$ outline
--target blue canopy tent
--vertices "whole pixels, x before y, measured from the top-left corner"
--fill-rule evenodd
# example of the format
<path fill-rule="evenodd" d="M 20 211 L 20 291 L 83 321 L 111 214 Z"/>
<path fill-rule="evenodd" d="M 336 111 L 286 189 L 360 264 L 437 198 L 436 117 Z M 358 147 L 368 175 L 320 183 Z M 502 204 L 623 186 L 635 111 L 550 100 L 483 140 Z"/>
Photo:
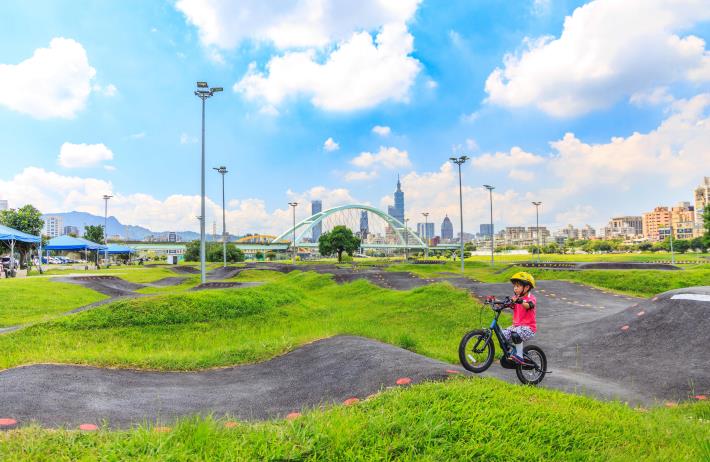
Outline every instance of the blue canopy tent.
<path fill-rule="evenodd" d="M 48 251 L 65 251 L 69 250 L 80 251 L 84 251 L 86 260 L 86 252 L 96 250 L 105 250 L 107 246 L 90 241 L 86 239 L 64 235 L 53 238 L 50 240 L 45 248 Z M 98 251 L 97 253 L 97 260 L 98 258 Z"/>
<path fill-rule="evenodd" d="M 10 248 L 11 252 L 10 257 L 10 269 L 14 270 L 15 261 L 14 256 L 14 252 L 15 242 L 22 242 L 35 244 L 39 244 L 40 248 L 39 252 L 41 253 L 41 238 L 38 236 L 31 235 L 15 229 L 0 224 L 0 241 L 6 242 L 10 242 Z"/>

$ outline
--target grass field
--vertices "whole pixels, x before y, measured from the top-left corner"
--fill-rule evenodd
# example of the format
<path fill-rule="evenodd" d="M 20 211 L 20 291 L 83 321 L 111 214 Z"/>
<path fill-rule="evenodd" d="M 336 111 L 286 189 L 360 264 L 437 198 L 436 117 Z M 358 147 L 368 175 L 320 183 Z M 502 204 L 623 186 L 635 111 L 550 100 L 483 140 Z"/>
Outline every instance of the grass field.
<path fill-rule="evenodd" d="M 241 422 L 232 428 L 226 428 L 223 420 L 191 418 L 159 432 L 147 427 L 123 431 L 102 431 L 89 433 L 67 430 L 45 430 L 35 427 L 0 434 L 0 459 L 18 461 L 137 460 L 416 460 L 436 461 L 451 460 L 600 461 L 701 461 L 710 458 L 710 403 L 644 410 L 543 389 L 511 385 L 492 379 L 453 379 L 445 383 L 432 383 L 388 391 L 350 407 L 337 406 L 307 413 L 295 421 L 280 420 L 258 423 Z"/>
<path fill-rule="evenodd" d="M 102 300 L 108 297 L 96 292 L 74 284 L 54 282 L 44 278 L 18 278 L 16 279 L 0 279 L 0 327 L 41 321 L 78 307 Z"/>
<path fill-rule="evenodd" d="M 489 321 L 491 315 L 465 293 L 446 284 L 427 286 L 405 293 L 380 288 L 362 280 L 340 286 L 324 275 L 297 272 L 286 275 L 252 270 L 243 276 L 241 280 L 271 278 L 272 282 L 264 286 L 235 290 L 220 290 L 164 295 L 120 301 L 76 315 L 37 325 L 0 337 L 0 368 L 40 362 L 76 363 L 109 366 L 183 370 L 237 364 L 264 360 L 316 339 L 342 334 L 361 335 L 404 347 L 425 355 L 455 363 L 458 342 L 465 331 Z"/>

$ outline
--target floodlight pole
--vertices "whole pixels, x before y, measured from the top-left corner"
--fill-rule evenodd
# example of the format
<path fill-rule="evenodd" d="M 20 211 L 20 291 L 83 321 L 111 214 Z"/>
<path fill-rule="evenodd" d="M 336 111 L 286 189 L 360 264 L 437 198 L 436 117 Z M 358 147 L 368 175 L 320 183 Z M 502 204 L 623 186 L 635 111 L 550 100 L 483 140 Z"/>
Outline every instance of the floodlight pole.
<path fill-rule="evenodd" d="M 223 231 L 222 235 L 223 245 L 223 267 L 226 268 L 226 236 L 227 238 L 226 229 L 225 201 L 225 176 L 228 172 L 225 166 L 221 166 L 218 168 L 212 168 L 222 175 L 222 189 L 223 221 Z"/>
<path fill-rule="evenodd" d="M 114 196 L 110 195 L 104 195 L 103 198 L 105 202 L 105 212 L 104 235 L 104 245 L 106 246 L 105 253 L 106 267 L 108 268 L 110 266 L 108 262 L 107 231 L 107 209 L 108 201 Z"/>
<path fill-rule="evenodd" d="M 493 208 L 492 195 L 492 191 L 496 187 L 489 185 L 483 185 L 489 191 L 490 199 L 490 226 L 491 248 L 491 266 L 495 265 L 494 264 L 494 239 L 493 216 Z"/>
<path fill-rule="evenodd" d="M 408 224 L 409 218 L 405 218 L 404 220 L 405 228 L 405 264 L 408 260 Z"/>
<path fill-rule="evenodd" d="M 461 170 L 461 166 L 465 161 L 469 159 L 467 156 L 461 156 L 458 158 L 450 158 L 450 160 L 458 166 L 459 179 L 460 211 L 460 248 L 461 268 L 461 272 L 464 273 L 464 245 L 463 218 L 462 195 L 462 187 Z"/>
<path fill-rule="evenodd" d="M 425 257 L 428 258 L 429 243 L 428 236 L 428 220 L 429 212 L 423 212 L 422 214 L 425 218 L 425 229 L 424 227 L 425 241 L 426 246 L 425 249 Z"/>
<path fill-rule="evenodd" d="M 291 202 L 288 204 L 292 207 L 293 215 L 293 229 L 292 248 L 293 246 L 292 253 L 292 262 L 295 266 L 296 262 L 296 237 L 295 218 L 295 214 L 296 206 L 299 204 L 296 202 Z"/>
<path fill-rule="evenodd" d="M 674 266 L 675 262 L 674 258 L 673 239 L 673 226 L 671 222 L 670 227 L 670 242 L 671 258 L 671 262 Z"/>
<path fill-rule="evenodd" d="M 205 101 L 215 93 L 223 91 L 222 87 L 217 87 L 209 88 L 207 82 L 197 82 L 197 89 L 193 93 L 200 98 L 202 102 L 202 125 L 201 156 L 201 201 L 200 236 L 200 263 L 201 283 L 206 283 L 206 278 L 205 255 L 206 255 L 205 244 Z"/>
<path fill-rule="evenodd" d="M 540 244 L 539 220 L 539 206 L 543 203 L 538 201 L 535 201 L 531 203 L 536 206 L 536 226 L 537 242 L 537 246 L 538 262 L 540 262 L 540 255 L 541 251 Z"/>

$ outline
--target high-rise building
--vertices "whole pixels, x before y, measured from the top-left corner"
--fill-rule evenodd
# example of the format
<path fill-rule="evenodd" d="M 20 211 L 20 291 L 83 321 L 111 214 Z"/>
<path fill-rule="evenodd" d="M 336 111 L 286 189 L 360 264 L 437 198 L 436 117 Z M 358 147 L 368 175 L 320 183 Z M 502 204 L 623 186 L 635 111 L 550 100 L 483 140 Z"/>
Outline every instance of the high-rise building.
<path fill-rule="evenodd" d="M 644 213 L 643 216 L 643 234 L 646 239 L 654 241 L 662 241 L 670 231 L 671 221 L 671 211 L 666 207 L 656 207 L 652 212 Z"/>
<path fill-rule="evenodd" d="M 80 234 L 79 228 L 75 226 L 64 226 L 63 230 L 63 234 L 66 235 L 70 235 L 79 236 Z"/>
<path fill-rule="evenodd" d="M 0 200 L 0 210 L 7 210 L 9 207 L 8 201 L 6 200 Z"/>
<path fill-rule="evenodd" d="M 44 216 L 44 221 L 43 234 L 49 236 L 47 237 L 53 238 L 62 235 L 64 230 L 63 225 L 63 220 L 62 216 L 50 215 Z"/>
<path fill-rule="evenodd" d="M 710 204 L 710 177 L 704 177 L 703 183 L 696 188 L 694 192 L 694 204 L 695 232 L 696 236 L 701 236 L 704 232 L 704 226 L 703 217 L 704 211 Z"/>
<path fill-rule="evenodd" d="M 695 236 L 694 229 L 694 218 L 695 220 L 694 207 L 688 202 L 679 202 L 676 206 L 671 208 L 671 220 L 673 235 L 675 239 L 691 239 Z"/>
<path fill-rule="evenodd" d="M 319 242 L 320 237 L 322 233 L 322 221 L 313 226 L 312 231 L 312 242 Z M 311 203 L 311 214 L 314 215 L 322 211 L 322 200 L 313 200 Z"/>
<path fill-rule="evenodd" d="M 480 224 L 479 228 L 480 230 L 480 235 L 483 237 L 490 238 L 490 237 L 494 232 L 494 228 L 493 224 L 488 223 L 490 224 Z"/>
<path fill-rule="evenodd" d="M 393 211 L 389 214 L 402 223 L 404 223 L 405 212 L 404 199 L 404 193 L 401 189 L 401 185 L 400 180 L 398 175 L 397 188 L 394 194 L 394 207 L 389 210 Z"/>
<path fill-rule="evenodd" d="M 608 239 L 611 238 L 618 238 L 631 239 L 643 235 L 643 218 L 640 216 L 621 216 L 619 217 L 613 217 L 604 229 L 604 237 Z"/>
<path fill-rule="evenodd" d="M 360 216 L 360 223 L 359 228 L 360 232 L 360 236 L 363 241 L 366 241 L 369 233 L 369 226 L 368 215 L 367 211 L 362 210 Z"/>
<path fill-rule="evenodd" d="M 441 225 L 441 239 L 445 241 L 449 240 L 449 241 L 453 240 L 453 226 L 451 221 L 448 217 L 448 215 L 446 215 Z"/>
<path fill-rule="evenodd" d="M 427 222 L 425 223 L 417 223 L 417 233 L 422 240 L 429 239 L 433 238 L 435 234 L 435 230 L 434 223 Z"/>

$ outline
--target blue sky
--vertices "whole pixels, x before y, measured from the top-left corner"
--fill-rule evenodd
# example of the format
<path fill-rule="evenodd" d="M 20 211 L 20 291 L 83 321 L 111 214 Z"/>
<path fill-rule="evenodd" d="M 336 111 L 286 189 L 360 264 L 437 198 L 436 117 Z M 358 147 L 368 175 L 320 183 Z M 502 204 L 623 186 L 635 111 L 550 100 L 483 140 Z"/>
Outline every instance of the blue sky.
<path fill-rule="evenodd" d="M 255 1 L 183 0 L 175 2 L 119 2 L 5 1 L 0 7 L 1 16 L 13 19 L 0 28 L 0 157 L 0 195 L 16 207 L 31 202 L 45 212 L 77 210 L 102 213 L 101 194 L 114 193 L 110 211 L 122 222 L 162 229 L 196 229 L 199 203 L 200 104 L 192 92 L 198 79 L 226 89 L 207 103 L 207 166 L 227 165 L 228 228 L 236 232 L 278 232 L 289 223 L 288 200 L 322 199 L 326 207 L 357 200 L 386 208 L 399 173 L 402 177 L 408 215 L 428 211 L 438 224 L 446 213 L 457 217 L 457 178 L 446 158 L 458 153 L 473 157 L 463 170 L 467 230 L 487 220 L 488 201 L 482 183 L 496 184 L 496 222 L 502 225 L 530 224 L 535 215 L 530 200 L 543 200 L 542 221 L 550 226 L 602 224 L 614 214 L 640 214 L 654 207 L 691 199 L 691 191 L 710 171 L 708 166 L 710 63 L 710 9 L 700 0 L 664 1 L 484 1 L 373 1 L 292 0 L 273 10 Z M 219 212 L 220 189 L 217 173 L 208 171 L 208 220 Z"/>

